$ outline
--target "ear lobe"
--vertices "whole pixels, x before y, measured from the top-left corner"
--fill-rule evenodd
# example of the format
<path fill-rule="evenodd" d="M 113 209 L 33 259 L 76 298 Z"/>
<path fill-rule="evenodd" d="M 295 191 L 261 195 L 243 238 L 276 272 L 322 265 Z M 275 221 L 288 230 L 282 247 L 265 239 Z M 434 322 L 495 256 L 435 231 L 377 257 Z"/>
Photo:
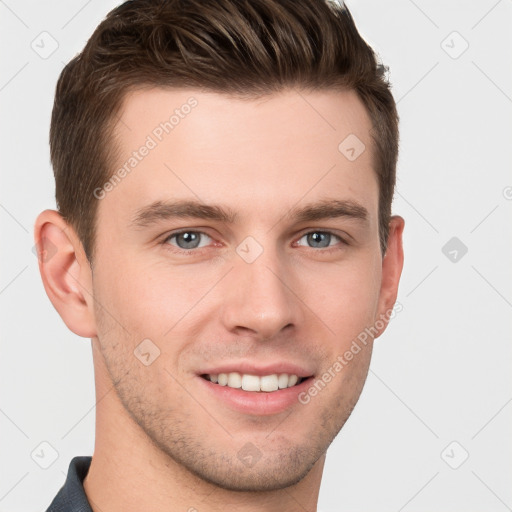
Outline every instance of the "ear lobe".
<path fill-rule="evenodd" d="M 44 210 L 37 218 L 34 229 L 34 238 L 38 254 L 39 269 L 45 290 L 51 302 L 69 329 L 77 335 L 90 338 L 96 336 L 92 290 L 92 277 L 89 263 L 86 257 L 81 244 L 73 229 L 56 210 Z"/>
<path fill-rule="evenodd" d="M 398 292 L 398 288 L 404 260 L 402 236 L 405 224 L 404 218 L 398 216 L 392 216 L 389 225 L 389 233 L 387 249 L 382 261 L 382 273 L 381 286 L 379 298 L 378 317 L 375 321 L 385 325 L 379 331 L 375 338 L 381 335 L 385 330 L 388 324 L 391 313 L 395 304 Z"/>

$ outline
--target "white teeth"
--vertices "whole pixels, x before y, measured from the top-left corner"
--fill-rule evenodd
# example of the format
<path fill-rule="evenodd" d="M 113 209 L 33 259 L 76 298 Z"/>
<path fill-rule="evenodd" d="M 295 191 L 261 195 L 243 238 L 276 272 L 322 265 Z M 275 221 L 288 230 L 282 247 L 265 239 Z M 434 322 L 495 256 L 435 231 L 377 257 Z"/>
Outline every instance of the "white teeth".
<path fill-rule="evenodd" d="M 284 388 L 288 387 L 289 376 L 286 374 L 280 374 L 278 378 L 278 385 L 279 389 L 284 389 Z"/>
<path fill-rule="evenodd" d="M 249 374 L 242 374 L 238 372 L 211 374 L 207 375 L 207 379 L 222 386 L 227 386 L 233 388 L 241 388 L 246 391 L 260 392 L 258 391 L 270 392 L 296 385 L 299 381 L 299 377 L 294 374 L 274 374 L 262 376 L 263 377 Z"/>
<path fill-rule="evenodd" d="M 236 372 L 232 372 L 228 374 L 228 387 L 235 388 L 241 388 L 242 386 L 242 378 L 240 374 Z"/>
<path fill-rule="evenodd" d="M 257 376 L 246 374 L 245 373 L 242 377 L 242 389 L 246 391 L 260 391 L 261 388 L 260 383 L 260 378 Z"/>
<path fill-rule="evenodd" d="M 278 378 L 277 374 L 272 374 L 274 375 L 270 375 L 261 377 L 260 382 L 261 391 L 264 391 L 269 392 L 274 391 L 278 389 Z"/>

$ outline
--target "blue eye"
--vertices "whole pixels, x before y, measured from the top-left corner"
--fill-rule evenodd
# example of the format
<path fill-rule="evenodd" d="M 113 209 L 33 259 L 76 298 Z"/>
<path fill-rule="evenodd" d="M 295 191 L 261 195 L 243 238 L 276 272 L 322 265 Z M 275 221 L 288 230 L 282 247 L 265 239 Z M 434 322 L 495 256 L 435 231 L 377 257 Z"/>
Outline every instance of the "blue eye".
<path fill-rule="evenodd" d="M 305 237 L 308 245 L 313 248 L 325 248 L 331 246 L 331 240 L 336 239 L 339 241 L 344 242 L 340 237 L 330 232 L 326 231 L 312 231 L 302 236 L 299 242 Z"/>
<path fill-rule="evenodd" d="M 197 250 L 208 247 L 212 243 L 213 239 L 204 232 L 193 230 L 184 230 L 170 234 L 161 243 L 177 253 Z M 339 236 L 329 231 L 322 231 L 319 230 L 306 233 L 294 244 L 297 246 L 306 246 L 313 249 L 321 249 L 327 252 L 343 248 L 335 246 L 339 245 L 344 246 L 349 244 Z"/>
<path fill-rule="evenodd" d="M 176 243 L 172 243 L 169 245 L 174 245 L 181 249 L 185 250 L 194 249 L 198 248 L 203 247 L 208 244 L 201 244 L 201 237 L 205 237 L 211 240 L 209 236 L 202 232 L 198 231 L 181 231 L 183 232 L 174 233 L 164 240 L 164 243 L 167 243 L 174 239 L 175 239 Z"/>

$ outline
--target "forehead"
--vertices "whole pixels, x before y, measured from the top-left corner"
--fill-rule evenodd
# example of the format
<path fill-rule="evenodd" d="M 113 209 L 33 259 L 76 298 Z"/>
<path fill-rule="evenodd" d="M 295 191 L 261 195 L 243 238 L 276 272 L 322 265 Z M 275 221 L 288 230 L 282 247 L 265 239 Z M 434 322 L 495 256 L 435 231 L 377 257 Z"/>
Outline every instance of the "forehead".
<path fill-rule="evenodd" d="M 243 214 L 270 216 L 291 207 L 303 198 L 332 197 L 343 199 L 356 199 L 365 204 L 371 216 L 376 213 L 378 192 L 372 157 L 371 122 L 364 106 L 354 91 L 325 90 L 312 92 L 289 90 L 258 98 L 246 99 L 194 89 L 158 89 L 132 91 L 125 98 L 115 130 L 117 158 L 109 192 L 99 207 L 104 210 L 116 209 L 127 221 L 129 214 L 155 200 L 194 199 L 207 203 L 229 203 Z"/>

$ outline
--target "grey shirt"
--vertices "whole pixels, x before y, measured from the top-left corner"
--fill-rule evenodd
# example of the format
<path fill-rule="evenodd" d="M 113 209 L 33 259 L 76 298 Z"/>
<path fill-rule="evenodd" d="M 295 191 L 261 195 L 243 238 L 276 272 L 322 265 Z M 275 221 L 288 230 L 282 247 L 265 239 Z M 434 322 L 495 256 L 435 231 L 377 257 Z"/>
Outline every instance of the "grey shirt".
<path fill-rule="evenodd" d="M 92 460 L 92 456 L 76 456 L 71 461 L 69 465 L 66 481 L 53 500 L 46 512 L 92 512 L 92 510 L 86 496 L 83 485 L 83 481 L 87 474 Z"/>

